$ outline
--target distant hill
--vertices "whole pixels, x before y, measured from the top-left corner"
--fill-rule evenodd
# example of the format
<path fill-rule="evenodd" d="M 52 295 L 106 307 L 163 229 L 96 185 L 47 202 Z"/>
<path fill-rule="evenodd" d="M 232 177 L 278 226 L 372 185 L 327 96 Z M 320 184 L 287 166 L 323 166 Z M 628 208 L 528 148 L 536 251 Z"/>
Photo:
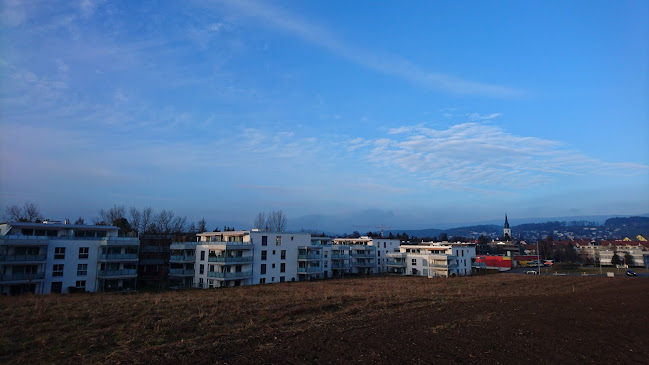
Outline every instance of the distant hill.
<path fill-rule="evenodd" d="M 629 237 L 634 240 L 637 235 L 643 235 L 644 237 L 649 239 L 649 217 L 633 216 L 634 217 L 622 218 L 611 218 L 606 220 L 604 226 L 610 229 L 617 230 L 621 236 Z"/>

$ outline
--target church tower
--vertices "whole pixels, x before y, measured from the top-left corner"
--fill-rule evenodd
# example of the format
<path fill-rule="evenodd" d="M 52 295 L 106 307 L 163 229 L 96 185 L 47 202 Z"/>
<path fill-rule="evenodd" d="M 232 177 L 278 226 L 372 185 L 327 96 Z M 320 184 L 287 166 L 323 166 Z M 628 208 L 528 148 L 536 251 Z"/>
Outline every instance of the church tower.
<path fill-rule="evenodd" d="M 503 229 L 505 239 L 508 241 L 512 240 L 511 239 L 511 230 L 508 221 L 507 214 L 505 218 L 504 231 Z"/>

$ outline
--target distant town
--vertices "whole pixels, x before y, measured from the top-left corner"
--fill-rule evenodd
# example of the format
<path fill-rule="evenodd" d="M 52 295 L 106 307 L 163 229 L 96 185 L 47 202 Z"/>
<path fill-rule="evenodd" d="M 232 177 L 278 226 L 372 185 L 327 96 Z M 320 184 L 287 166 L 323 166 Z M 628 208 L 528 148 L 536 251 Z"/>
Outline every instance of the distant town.
<path fill-rule="evenodd" d="M 618 268 L 649 267 L 649 217 L 610 218 L 602 225 L 586 221 L 552 222 L 511 226 L 506 215 L 502 226 L 477 226 L 457 228 L 444 231 L 432 230 L 403 232 L 385 231 L 382 225 L 380 231 L 358 232 L 332 237 L 314 232 L 287 232 L 287 217 L 281 210 L 258 213 L 251 229 L 238 230 L 233 227 L 207 229 L 205 219 L 188 225 L 185 217 L 177 217 L 170 211 L 155 212 L 149 208 L 127 210 L 122 205 L 100 211 L 92 225 L 82 219 L 57 221 L 42 218 L 37 206 L 31 202 L 21 206 L 6 207 L 5 222 L 0 223 L 0 294 L 11 295 L 26 293 L 127 292 L 150 288 L 217 288 L 369 275 L 408 275 L 432 278 L 478 275 L 524 267 L 537 268 L 528 272 L 540 275 L 539 268 L 566 265 L 585 267 L 609 267 Z"/>

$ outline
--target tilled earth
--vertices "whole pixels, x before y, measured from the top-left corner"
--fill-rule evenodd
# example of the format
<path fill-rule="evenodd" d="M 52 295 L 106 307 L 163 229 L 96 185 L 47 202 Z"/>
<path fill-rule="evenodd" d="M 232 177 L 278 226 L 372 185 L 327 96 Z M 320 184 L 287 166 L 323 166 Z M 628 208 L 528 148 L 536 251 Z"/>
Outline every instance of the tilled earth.
<path fill-rule="evenodd" d="M 554 364 L 577 363 L 649 363 L 649 280 L 639 278 L 570 277 L 511 275 L 497 275 L 449 279 L 430 279 L 410 277 L 378 277 L 267 285 L 220 290 L 203 290 L 122 296 L 110 295 L 81 295 L 13 298 L 1 298 L 0 363 L 254 363 L 294 364 L 315 363 L 330 364 L 373 363 L 397 364 L 406 363 L 547 363 Z"/>

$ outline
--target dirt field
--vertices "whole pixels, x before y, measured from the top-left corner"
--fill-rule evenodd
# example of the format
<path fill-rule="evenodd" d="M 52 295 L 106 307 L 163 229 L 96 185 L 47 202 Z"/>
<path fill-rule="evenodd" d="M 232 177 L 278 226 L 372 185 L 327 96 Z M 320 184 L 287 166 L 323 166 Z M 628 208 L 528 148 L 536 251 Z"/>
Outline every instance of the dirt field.
<path fill-rule="evenodd" d="M 321 363 L 517 363 L 648 363 L 649 357 L 649 280 L 638 278 L 568 277 L 501 274 L 488 276 L 448 279 L 430 279 L 407 277 L 380 277 L 266 285 L 229 289 L 119 295 L 94 294 L 38 297 L 0 297 L 0 363 L 267 363 L 286 364 Z"/>

